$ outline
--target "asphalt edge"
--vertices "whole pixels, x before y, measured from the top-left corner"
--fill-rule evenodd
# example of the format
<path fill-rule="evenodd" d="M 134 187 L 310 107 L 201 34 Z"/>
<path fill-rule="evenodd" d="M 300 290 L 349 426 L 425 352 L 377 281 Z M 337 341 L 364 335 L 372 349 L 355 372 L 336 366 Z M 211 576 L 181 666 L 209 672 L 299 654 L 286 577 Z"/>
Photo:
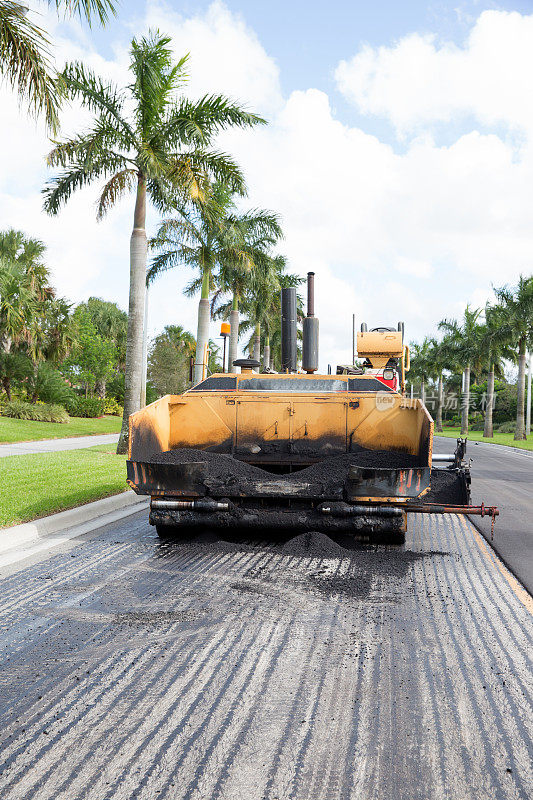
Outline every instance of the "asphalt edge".
<path fill-rule="evenodd" d="M 529 595 L 533 596 L 533 586 L 530 588 L 524 581 L 522 577 L 518 575 L 513 567 L 506 558 L 500 551 L 496 543 L 496 526 L 495 529 L 494 539 L 488 536 L 481 524 L 481 518 L 478 516 L 466 516 L 476 530 L 483 538 L 487 544 L 506 568 L 521 586 Z"/>
<path fill-rule="evenodd" d="M 30 522 L 21 524 L 0 530 L 0 554 L 14 548 L 31 544 L 37 541 L 73 528 L 78 529 L 75 535 L 81 535 L 97 528 L 117 518 L 117 512 L 123 512 L 128 515 L 144 508 L 148 501 L 146 497 L 137 495 L 130 490 L 95 501 Z"/>

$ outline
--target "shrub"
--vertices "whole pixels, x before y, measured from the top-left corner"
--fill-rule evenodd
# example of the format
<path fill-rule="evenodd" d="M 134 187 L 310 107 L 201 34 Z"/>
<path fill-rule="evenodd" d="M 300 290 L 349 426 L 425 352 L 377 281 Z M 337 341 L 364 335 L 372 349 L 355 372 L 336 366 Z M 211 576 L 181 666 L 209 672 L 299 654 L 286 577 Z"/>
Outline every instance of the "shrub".
<path fill-rule="evenodd" d="M 34 404 L 19 400 L 13 400 L 6 403 L 3 412 L 4 416 L 18 419 L 45 422 L 62 423 L 68 423 L 70 420 L 68 413 L 62 406 L 55 404 L 38 403 Z"/>
<path fill-rule="evenodd" d="M 513 433 L 514 435 L 516 429 L 516 425 L 515 421 L 506 421 L 494 427 L 498 432 L 505 433 Z"/>
<path fill-rule="evenodd" d="M 35 396 L 42 402 L 66 407 L 69 401 L 75 396 L 73 391 L 68 385 L 63 377 L 58 370 L 53 367 L 50 363 L 42 362 L 37 368 L 36 372 L 32 373 L 25 383 L 27 392 L 30 397 Z"/>
<path fill-rule="evenodd" d="M 88 397 L 88 398 L 76 396 L 68 403 L 67 409 L 71 416 L 90 418 L 93 418 L 103 416 L 104 412 L 104 401 L 102 398 L 94 397 Z"/>
<path fill-rule="evenodd" d="M 476 422 L 470 425 L 469 428 L 472 431 L 484 431 L 484 421 L 476 421 Z"/>
<path fill-rule="evenodd" d="M 105 414 L 120 416 L 124 415 L 123 414 L 123 408 L 114 397 L 106 397 L 104 400 L 104 410 Z"/>
<path fill-rule="evenodd" d="M 107 397 L 114 397 L 119 403 L 124 404 L 124 396 L 125 378 L 124 373 L 120 372 L 113 375 L 107 383 L 106 386 L 106 393 Z"/>

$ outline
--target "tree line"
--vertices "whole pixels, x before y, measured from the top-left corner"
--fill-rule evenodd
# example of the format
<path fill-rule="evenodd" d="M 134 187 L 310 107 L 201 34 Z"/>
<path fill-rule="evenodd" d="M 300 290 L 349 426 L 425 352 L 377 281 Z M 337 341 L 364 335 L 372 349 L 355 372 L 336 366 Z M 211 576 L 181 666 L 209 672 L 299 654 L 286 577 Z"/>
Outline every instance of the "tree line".
<path fill-rule="evenodd" d="M 209 324 L 212 316 L 230 319 L 229 365 L 236 357 L 241 312 L 244 316 L 242 331 L 251 333 L 247 348 L 258 360 L 263 344 L 265 364 L 275 363 L 279 342 L 279 291 L 282 286 L 299 284 L 299 278 L 287 272 L 285 259 L 275 251 L 283 233 L 277 213 L 262 209 L 238 210 L 238 204 L 247 194 L 244 174 L 231 155 L 216 147 L 217 134 L 232 128 L 252 128 L 266 124 L 266 120 L 221 94 L 208 94 L 194 101 L 185 94 L 188 54 L 175 61 L 169 38 L 156 31 L 132 40 L 130 51 L 130 83 L 122 88 L 95 73 L 81 62 L 68 63 L 62 71 L 54 74 L 49 62 L 49 44 L 16 4 L 0 1 L 0 53 L 4 58 L 1 69 L 35 112 L 45 114 L 54 142 L 47 163 L 57 171 L 44 188 L 44 209 L 53 216 L 84 186 L 100 182 L 97 216 L 101 219 L 127 192 L 134 195 L 133 224 L 130 240 L 130 275 L 128 323 L 125 362 L 124 414 L 118 452 L 127 450 L 128 417 L 140 407 L 143 360 L 143 328 L 146 286 L 164 271 L 179 266 L 191 267 L 196 274 L 187 291 L 199 297 L 194 373 L 195 383 L 201 379 L 204 369 L 204 355 L 209 342 Z M 68 139 L 58 138 L 61 107 L 65 102 L 76 102 L 92 113 L 92 124 Z M 109 1 L 56 1 L 57 7 L 104 24 L 116 5 Z M 162 221 L 152 241 L 146 235 L 147 201 L 159 212 Z"/>
<path fill-rule="evenodd" d="M 211 318 L 230 320 L 229 365 L 236 357 L 239 332 L 247 335 L 246 350 L 266 367 L 280 366 L 279 289 L 300 283 L 276 249 L 283 237 L 279 215 L 264 209 L 240 209 L 247 190 L 244 174 L 231 155 L 216 148 L 217 134 L 232 128 L 252 128 L 266 124 L 266 120 L 222 95 L 210 94 L 193 101 L 183 91 L 188 74 L 188 56 L 174 60 L 169 38 L 156 31 L 132 40 L 130 51 L 130 84 L 121 88 L 77 61 L 58 72 L 52 65 L 50 40 L 31 20 L 24 5 L 0 0 L 0 72 L 18 91 L 30 112 L 45 117 L 54 144 L 47 161 L 57 171 L 44 189 L 44 209 L 55 215 L 79 188 L 100 182 L 97 216 L 101 218 L 128 192 L 134 196 L 130 254 L 129 304 L 123 353 L 124 385 L 124 413 L 118 452 L 127 450 L 128 416 L 139 408 L 141 393 L 143 327 L 146 287 L 166 270 L 186 265 L 195 272 L 186 294 L 199 296 L 196 340 L 177 326 L 168 326 L 153 345 L 149 360 L 154 376 L 168 343 L 179 341 L 179 358 L 194 356 L 194 380 L 202 379 L 204 351 L 211 349 L 211 367 L 216 363 L 215 347 L 208 348 Z M 487 396 L 483 435 L 491 437 L 494 388 L 506 360 L 518 362 L 515 439 L 524 438 L 526 349 L 532 349 L 532 277 L 521 278 L 516 288 L 502 287 L 484 310 L 466 308 L 463 320 L 443 320 L 438 326 L 441 337 L 429 337 L 414 345 L 411 376 L 419 380 L 423 398 L 428 380 L 437 384 L 437 429 L 442 428 L 444 384 L 462 374 L 461 433 L 468 433 L 471 388 L 486 378 Z M 43 354 L 57 360 L 68 346 L 67 303 L 49 292 L 48 278 L 18 264 L 21 293 L 25 294 L 24 319 L 15 337 L 3 332 L 4 389 L 21 365 L 17 349 L 35 365 Z M 116 9 L 114 0 L 53 0 L 57 9 L 103 26 Z M 92 114 L 92 124 L 68 139 L 59 139 L 61 108 L 67 102 L 78 102 Z M 86 385 L 101 386 L 106 370 L 95 370 L 95 352 L 84 366 L 76 366 Z M 92 336 L 100 357 L 105 361 L 105 341 L 98 343 L 83 312 L 79 311 L 78 337 L 85 337 L 85 354 Z M 151 241 L 146 234 L 147 201 L 157 210 L 162 221 Z M 2 297 L 9 298 L 15 280 L 14 265 L 0 275 Z M 43 315 L 42 329 L 30 331 L 44 298 L 55 306 L 53 313 Z M 16 314 L 3 299 L 6 314 L 16 327 Z"/>
<path fill-rule="evenodd" d="M 493 413 L 495 402 L 495 386 L 498 379 L 503 379 L 506 362 L 517 365 L 516 422 L 514 428 L 514 438 L 519 441 L 526 438 L 525 414 L 527 353 L 533 351 L 533 276 L 520 276 L 517 284 L 494 289 L 494 299 L 486 304 L 485 309 L 474 309 L 467 306 L 462 319 L 443 319 L 438 326 L 441 337 L 426 337 L 422 342 L 411 344 L 411 361 L 410 380 L 419 383 L 421 399 L 425 402 L 428 381 L 434 381 L 437 387 L 436 426 L 438 431 L 443 431 L 444 385 L 447 380 L 454 388 L 454 376 L 461 375 L 461 417 L 460 422 L 462 437 L 468 434 L 472 410 L 471 396 L 473 389 L 486 382 L 483 427 L 483 437 L 492 438 L 494 433 Z"/>
<path fill-rule="evenodd" d="M 33 403 L 37 401 L 65 407 L 72 415 L 83 416 L 92 408 L 104 410 L 104 403 L 80 403 L 80 398 L 113 398 L 116 404 L 107 403 L 109 409 L 123 404 L 128 316 L 114 303 L 93 297 L 75 307 L 66 298 L 58 296 L 51 282 L 50 272 L 44 260 L 45 248 L 42 242 L 14 229 L 0 232 L 0 376 L 1 386 L 8 403 L 15 399 Z"/>

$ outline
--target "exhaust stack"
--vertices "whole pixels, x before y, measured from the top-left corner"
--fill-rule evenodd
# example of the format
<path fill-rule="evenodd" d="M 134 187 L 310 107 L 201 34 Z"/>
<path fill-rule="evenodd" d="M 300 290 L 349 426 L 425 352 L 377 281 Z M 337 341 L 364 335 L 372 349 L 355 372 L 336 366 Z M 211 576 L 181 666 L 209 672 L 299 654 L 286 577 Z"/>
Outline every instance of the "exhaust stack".
<path fill-rule="evenodd" d="M 319 333 L 319 321 L 314 315 L 314 272 L 309 272 L 307 278 L 307 315 L 304 319 L 303 324 L 303 355 L 302 364 L 304 371 L 311 374 L 317 371 L 318 367 Z"/>
<path fill-rule="evenodd" d="M 281 370 L 283 373 L 290 372 L 295 372 L 297 368 L 297 308 L 296 287 L 289 287 L 281 289 Z"/>

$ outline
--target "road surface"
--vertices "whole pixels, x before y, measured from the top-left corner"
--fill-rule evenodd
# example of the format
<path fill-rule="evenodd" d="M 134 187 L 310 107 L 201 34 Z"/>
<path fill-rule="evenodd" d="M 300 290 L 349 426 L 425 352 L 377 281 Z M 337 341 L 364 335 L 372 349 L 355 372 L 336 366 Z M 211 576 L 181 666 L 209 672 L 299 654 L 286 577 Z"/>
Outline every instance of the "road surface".
<path fill-rule="evenodd" d="M 114 443 L 118 442 L 119 434 L 105 434 L 103 435 L 93 435 L 82 437 L 72 437 L 56 439 L 12 443 L 0 445 L 0 458 L 8 456 L 73 450 L 87 448 L 98 445 Z"/>
<path fill-rule="evenodd" d="M 144 511 L 30 560 L 23 560 L 0 571 L 0 797 L 4 800 L 155 800 L 504 800 L 525 800 L 533 794 L 531 766 L 533 721 L 531 705 L 532 600 L 466 518 L 411 517 L 406 546 L 379 546 L 307 533 L 288 541 L 232 541 L 212 535 L 160 544 Z"/>
<path fill-rule="evenodd" d="M 496 520 L 493 546 L 508 566 L 533 595 L 533 452 L 510 448 L 487 443 L 479 443 L 468 441 L 466 456 L 472 459 L 472 499 L 474 504 L 498 505 L 501 516 Z M 434 450 L 441 453 L 454 451 L 455 441 L 447 438 L 434 437 Z M 487 539 L 491 539 L 491 519 L 472 518 Z"/>

